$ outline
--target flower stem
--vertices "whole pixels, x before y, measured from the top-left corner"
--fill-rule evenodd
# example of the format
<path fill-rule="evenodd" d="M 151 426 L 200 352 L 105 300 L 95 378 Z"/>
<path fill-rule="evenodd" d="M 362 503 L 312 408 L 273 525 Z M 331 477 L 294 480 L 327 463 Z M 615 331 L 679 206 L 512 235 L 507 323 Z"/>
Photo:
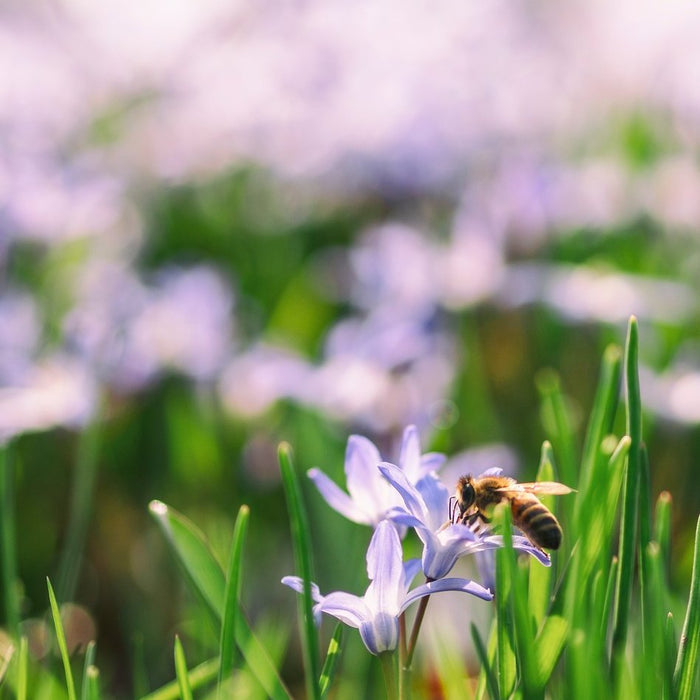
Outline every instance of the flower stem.
<path fill-rule="evenodd" d="M 395 700 L 399 697 L 397 687 L 395 667 L 395 654 L 390 651 L 386 651 L 379 654 L 379 658 L 381 662 L 385 681 L 386 693 L 388 700 Z"/>
<path fill-rule="evenodd" d="M 417 640 L 420 629 L 430 596 L 427 595 L 420 599 L 419 605 L 414 622 L 409 642 L 404 665 L 404 667 L 410 670 Z M 426 576 L 426 583 L 429 583 L 435 579 Z"/>

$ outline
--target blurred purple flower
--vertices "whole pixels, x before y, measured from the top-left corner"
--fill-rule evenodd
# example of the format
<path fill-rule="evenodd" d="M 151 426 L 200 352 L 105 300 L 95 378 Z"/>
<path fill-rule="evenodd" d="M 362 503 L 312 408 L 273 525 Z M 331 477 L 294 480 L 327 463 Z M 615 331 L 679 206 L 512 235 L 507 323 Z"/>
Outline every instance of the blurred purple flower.
<path fill-rule="evenodd" d="M 317 468 L 309 470 L 308 475 L 313 481 L 323 497 L 331 507 L 352 521 L 376 527 L 385 517 L 387 512 L 401 502 L 399 495 L 384 478 L 377 467 L 382 461 L 380 453 L 374 444 L 366 438 L 358 435 L 352 435 L 348 440 L 345 457 L 346 484 L 349 494 L 341 490 L 333 481 Z M 399 469 L 408 483 L 413 484 L 432 472 L 440 468 L 446 457 L 437 453 L 428 453 L 421 455 L 419 436 L 415 426 L 408 426 L 404 431 L 399 460 Z"/>
<path fill-rule="evenodd" d="M 17 384 L 0 388 L 0 443 L 18 434 L 49 429 L 58 426 L 83 428 L 93 416 L 97 403 L 97 385 L 94 377 L 83 364 L 62 356 L 54 356 L 43 360 L 32 367 Z"/>
<path fill-rule="evenodd" d="M 447 518 L 449 505 L 449 491 L 434 475 L 428 475 L 414 485 L 409 482 L 402 470 L 389 463 L 383 463 L 379 468 L 381 472 L 402 497 L 405 507 L 396 507 L 387 513 L 387 518 L 398 525 L 413 527 L 423 543 L 422 568 L 426 578 L 439 579 L 447 575 L 460 556 L 502 547 L 502 536 L 479 536 L 464 524 L 451 524 Z M 513 536 L 513 545 L 515 549 L 531 554 L 544 565 L 550 566 L 549 557 L 533 545 L 525 537 Z"/>
<path fill-rule="evenodd" d="M 410 604 L 422 597 L 444 591 L 459 591 L 471 594 L 488 601 L 493 599 L 492 593 L 475 582 L 460 577 L 428 582 L 409 591 L 410 583 L 420 568 L 418 560 L 413 559 L 403 563 L 400 538 L 393 525 L 384 520 L 375 530 L 366 555 L 368 577 L 371 582 L 363 597 L 340 591 L 334 592 L 322 596 L 317 585 L 312 583 L 312 594 L 315 602 L 314 615 L 317 625 L 323 612 L 330 615 L 350 626 L 357 628 L 366 647 L 373 655 L 396 649 L 399 637 L 399 617 Z M 299 593 L 303 592 L 303 580 L 295 576 L 285 576 L 281 581 Z"/>

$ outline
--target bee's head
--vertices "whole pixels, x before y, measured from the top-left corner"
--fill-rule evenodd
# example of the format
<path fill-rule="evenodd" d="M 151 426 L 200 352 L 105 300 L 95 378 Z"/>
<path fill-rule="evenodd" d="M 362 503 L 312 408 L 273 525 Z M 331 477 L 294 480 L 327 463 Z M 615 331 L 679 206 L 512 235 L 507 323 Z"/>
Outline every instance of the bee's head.
<path fill-rule="evenodd" d="M 460 478 L 457 485 L 456 494 L 457 501 L 461 512 L 463 513 L 474 504 L 476 495 L 471 474 Z"/>

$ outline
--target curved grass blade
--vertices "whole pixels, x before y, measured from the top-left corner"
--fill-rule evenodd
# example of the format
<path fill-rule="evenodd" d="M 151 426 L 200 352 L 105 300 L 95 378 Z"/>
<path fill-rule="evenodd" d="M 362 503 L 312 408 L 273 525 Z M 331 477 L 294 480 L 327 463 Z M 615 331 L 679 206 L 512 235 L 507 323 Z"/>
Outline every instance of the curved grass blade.
<path fill-rule="evenodd" d="M 210 549 L 202 532 L 187 518 L 162 502 L 154 500 L 149 505 L 149 510 L 156 520 L 176 555 L 193 590 L 203 601 L 216 619 L 220 621 L 223 608 L 226 584 L 223 572 Z"/>
<path fill-rule="evenodd" d="M 96 649 L 96 645 L 95 641 L 90 641 L 87 647 L 85 655 L 82 683 L 81 696 L 81 700 L 89 700 L 90 697 L 89 692 L 90 682 L 88 678 L 90 668 L 97 670 L 94 665 Z"/>
<path fill-rule="evenodd" d="M 473 622 L 470 626 L 472 638 L 478 658 L 479 657 L 489 693 L 492 700 L 500 700 L 499 683 L 488 657 L 487 651 L 479 632 Z"/>
<path fill-rule="evenodd" d="M 604 439 L 611 431 L 618 402 L 620 377 L 622 364 L 622 352 L 620 347 L 616 345 L 610 345 L 605 350 L 603 357 L 599 379 L 583 446 L 580 477 L 578 483 L 578 489 L 581 494 L 586 494 L 591 484 L 595 479 L 596 471 L 603 469 L 606 461 L 601 449 L 601 445 Z M 575 508 L 577 522 L 582 512 L 582 499 L 578 499 Z"/>
<path fill-rule="evenodd" d="M 64 669 L 66 682 L 66 688 L 69 700 L 77 700 L 75 685 L 70 664 L 65 634 L 62 623 L 59 609 L 51 582 L 47 576 L 47 584 L 52 616 L 55 628 L 57 640 Z"/>
<path fill-rule="evenodd" d="M 176 511 L 159 501 L 152 501 L 149 508 L 165 535 L 193 590 L 207 605 L 217 622 L 221 623 L 226 584 L 223 571 L 210 550 L 202 533 L 193 523 Z M 235 634 L 236 642 L 253 674 L 261 684 L 269 696 L 279 700 L 289 698 L 289 694 L 268 654 L 254 634 L 244 613 L 241 609 L 235 620 Z"/>
<path fill-rule="evenodd" d="M 188 681 L 192 690 L 196 689 L 212 681 L 217 677 L 219 662 L 218 657 L 206 661 L 198 665 L 188 672 Z M 175 680 L 148 694 L 149 695 L 142 696 L 141 700 L 177 700 L 180 696 L 179 680 Z"/>
<path fill-rule="evenodd" d="M 689 597 L 684 624 L 682 629 L 674 673 L 674 682 L 678 697 L 682 700 L 690 700 L 696 688 L 695 683 L 698 667 L 698 653 L 700 649 L 700 518 L 697 520 L 693 564 Z"/>
<path fill-rule="evenodd" d="M 619 562 L 614 613 L 615 619 L 613 634 L 613 655 L 616 664 L 622 662 L 629 624 L 629 616 L 636 551 L 636 543 L 641 462 L 642 421 L 640 392 L 638 370 L 638 320 L 633 316 L 629 320 L 625 354 L 626 431 L 631 441 L 627 462 L 627 470 L 625 476 L 620 529 Z"/>
<path fill-rule="evenodd" d="M 341 623 L 338 623 L 331 638 L 319 681 L 319 689 L 322 697 L 326 696 L 332 683 L 340 656 L 342 638 L 343 636 L 343 627 Z"/>
<path fill-rule="evenodd" d="M 183 648 L 178 635 L 176 635 L 174 645 L 174 660 L 176 675 L 180 692 L 181 700 L 192 700 L 192 689 L 190 685 L 188 672 Z"/>
<path fill-rule="evenodd" d="M 550 615 L 546 619 L 542 628 L 535 641 L 534 648 L 534 656 L 537 672 L 538 689 L 544 689 L 551 676 L 568 637 L 569 624 L 564 617 L 557 615 Z"/>
<path fill-rule="evenodd" d="M 218 693 L 221 693 L 221 684 L 232 672 L 238 661 L 235 640 L 236 621 L 239 614 L 239 602 L 242 580 L 242 559 L 243 549 L 249 516 L 249 508 L 243 504 L 239 510 L 234 527 L 228 573 L 225 592 L 225 607 L 224 607 L 219 650 L 220 654 L 220 662 L 218 680 Z"/>
<path fill-rule="evenodd" d="M 303 595 L 299 598 L 300 616 L 302 623 L 302 645 L 306 675 L 307 697 L 319 700 L 321 696 L 318 682 L 319 676 L 319 661 L 318 636 L 314 621 L 313 610 L 313 602 L 311 590 L 312 570 L 310 530 L 307 515 L 303 502 L 301 490 L 292 460 L 291 447 L 283 442 L 279 447 L 278 454 L 283 483 L 288 505 L 296 570 L 304 583 Z"/>

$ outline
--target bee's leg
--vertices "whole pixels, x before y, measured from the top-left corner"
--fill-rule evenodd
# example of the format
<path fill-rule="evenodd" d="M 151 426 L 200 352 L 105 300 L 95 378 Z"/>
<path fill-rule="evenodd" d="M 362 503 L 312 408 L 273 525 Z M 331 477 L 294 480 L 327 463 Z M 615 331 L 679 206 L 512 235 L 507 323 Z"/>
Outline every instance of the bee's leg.
<path fill-rule="evenodd" d="M 453 523 L 455 522 L 455 518 L 457 507 L 457 500 L 455 496 L 451 496 L 449 500 L 448 509 L 448 517 L 450 522 Z"/>

